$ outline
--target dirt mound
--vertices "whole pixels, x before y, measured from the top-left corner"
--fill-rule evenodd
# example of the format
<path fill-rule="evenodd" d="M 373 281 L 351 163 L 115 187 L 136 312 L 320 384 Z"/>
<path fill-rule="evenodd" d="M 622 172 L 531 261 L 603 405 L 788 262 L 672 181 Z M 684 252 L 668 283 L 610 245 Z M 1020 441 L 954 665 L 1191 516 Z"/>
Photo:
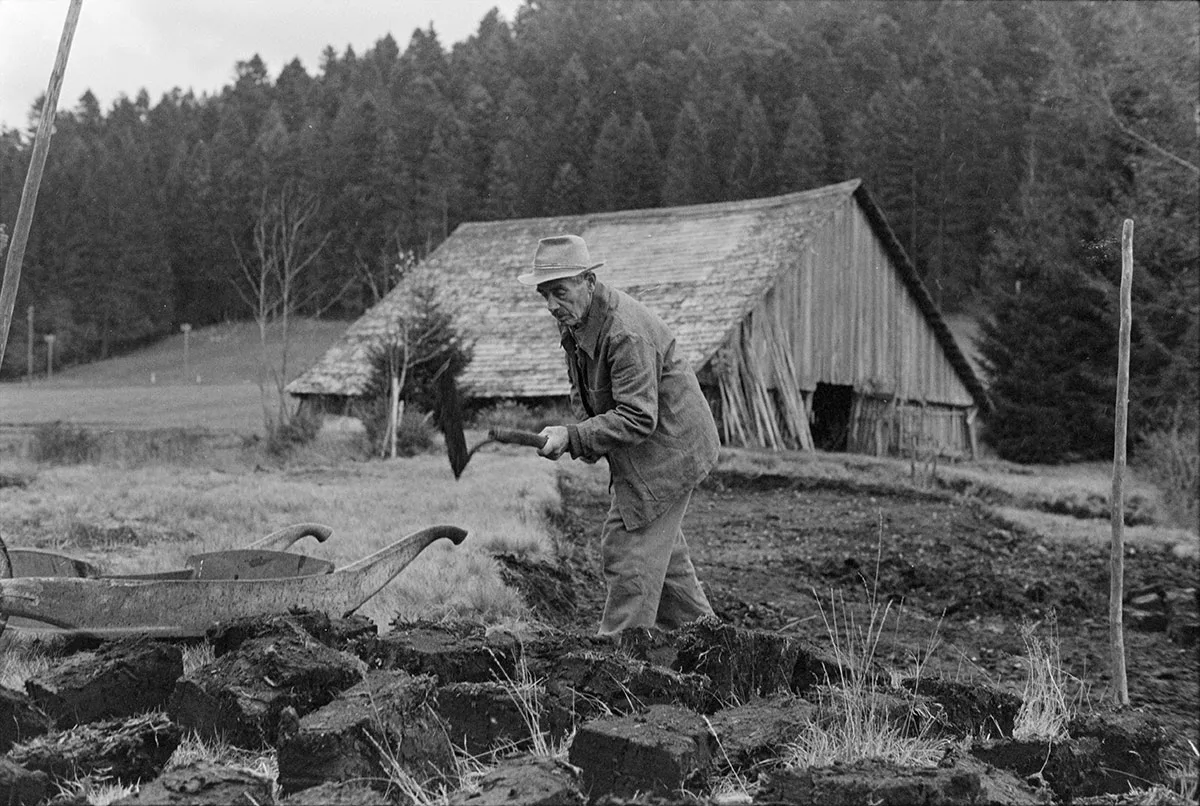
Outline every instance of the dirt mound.
<path fill-rule="evenodd" d="M 5 741 L 12 746 L 0 770 L 0 802 L 42 803 L 69 769 L 102 769 L 114 761 L 142 773 L 142 801 L 169 793 L 170 802 L 371 802 L 404 779 L 451 792 L 452 803 L 696 803 L 738 785 L 744 802 L 878 802 L 1005 803 L 1094 802 L 1169 779 L 1169 770 L 1200 738 L 1196 717 L 1200 688 L 1195 639 L 1196 561 L 1144 546 L 1131 549 L 1126 565 L 1130 618 L 1126 637 L 1131 709 L 1107 710 L 1107 553 L 1103 548 L 1059 544 L 999 521 L 971 497 L 881 484 L 868 488 L 787 478 L 719 475 L 696 492 L 684 528 L 717 616 L 672 632 L 632 631 L 615 641 L 594 636 L 604 596 L 594 545 L 609 502 L 603 486 L 564 476 L 558 563 L 500 556 L 502 573 L 540 619 L 519 632 L 467 622 L 399 622 L 381 634 L 369 623 L 312 613 L 232 621 L 213 630 L 214 661 L 183 676 L 174 651 L 154 642 L 95 643 L 29 682 L 28 693 L 4 691 Z M 889 721 L 951 740 L 954 747 L 932 767 L 904 767 L 875 760 L 809 768 L 783 763 L 797 737 L 826 719 L 821 693 L 848 674 L 870 682 Z M 1057 658 L 1070 676 L 1080 715 L 1052 742 L 1013 738 L 1028 663 L 1025 637 L 1054 624 Z M 196 728 L 279 755 L 278 791 L 236 770 L 185 767 L 162 774 L 165 754 L 184 728 Z M 159 711 L 114 717 L 111 701 L 123 699 L 118 681 L 145 675 Z M 462 790 L 450 744 L 500 762 L 473 786 Z M 880 621 L 870 658 L 849 663 L 854 636 Z M 130 737 L 118 747 L 97 734 Z"/>
<path fill-rule="evenodd" d="M 1063 669 L 1077 680 L 1072 693 L 1084 709 L 1109 701 L 1108 590 L 1108 547 L 1052 541 L 994 518 L 987 507 L 972 497 L 882 483 L 866 488 L 842 480 L 825 481 L 779 475 L 749 476 L 719 473 L 697 490 L 683 526 L 701 579 L 721 620 L 738 627 L 772 630 L 826 644 L 841 620 L 863 625 L 882 607 L 889 606 L 887 624 L 876 652 L 879 662 L 902 671 L 920 660 L 929 678 L 986 683 L 1019 695 L 1026 677 L 1024 629 L 1037 625 L 1055 633 Z M 1126 619 L 1127 675 L 1132 706 L 1168 726 L 1174 752 L 1182 762 L 1192 754 L 1188 741 L 1200 746 L 1200 667 L 1195 640 L 1197 560 L 1173 555 L 1167 546 L 1126 546 L 1125 581 L 1127 610 L 1143 610 Z M 567 552 L 588 557 L 608 507 L 603 486 L 566 474 L 561 485 L 566 506 L 562 529 Z M 580 606 L 574 622 L 585 623 L 586 606 Z M 592 624 L 598 622 L 599 608 L 591 610 Z"/>
<path fill-rule="evenodd" d="M 40 804 L 48 788 L 29 776 L 40 774 L 51 784 L 64 784 L 82 771 L 121 769 L 120 777 L 143 781 L 133 804 L 169 791 L 171 803 L 231 802 L 248 796 L 262 803 L 262 777 L 210 766 L 161 771 L 184 729 L 217 731 L 236 747 L 276 749 L 283 802 L 314 802 L 314 789 L 340 799 L 363 796 L 363 783 L 383 799 L 401 780 L 457 792 L 454 803 L 551 802 L 679 802 L 683 791 L 702 799 L 721 782 L 742 781 L 753 803 L 818 802 L 1036 803 L 1127 791 L 1131 782 L 1164 781 L 1166 736 L 1160 725 L 1135 713 L 1093 714 L 1055 742 L 1017 741 L 1002 727 L 1011 723 L 1011 697 L 978 683 L 968 692 L 952 685 L 922 687 L 916 678 L 877 683 L 890 718 L 907 725 L 926 721 L 931 729 L 956 741 L 935 768 L 869 762 L 810 769 L 785 763 L 788 746 L 824 716 L 817 704 L 826 682 L 855 672 L 809 639 L 741 628 L 710 618 L 670 632 L 641 631 L 612 642 L 574 630 L 545 627 L 516 635 L 474 623 L 404 623 L 381 635 L 361 634 L 348 640 L 320 614 L 298 613 L 222 625 L 219 634 L 247 636 L 206 666 L 179 676 L 165 712 L 83 724 L 14 744 L 7 757 L 16 764 L 7 779 L 0 768 L 0 800 Z M 156 642 L 120 642 L 70 659 L 72 679 L 103 678 L 109 668 L 160 668 Z M 450 742 L 502 760 L 479 785 L 463 790 Z M 79 701 L 74 714 L 101 713 Z M 93 685 L 97 697 L 112 698 L 111 689 Z M 18 711 L 37 714 L 31 699 Z M 46 688 L 46 679 L 34 679 L 30 689 Z"/>

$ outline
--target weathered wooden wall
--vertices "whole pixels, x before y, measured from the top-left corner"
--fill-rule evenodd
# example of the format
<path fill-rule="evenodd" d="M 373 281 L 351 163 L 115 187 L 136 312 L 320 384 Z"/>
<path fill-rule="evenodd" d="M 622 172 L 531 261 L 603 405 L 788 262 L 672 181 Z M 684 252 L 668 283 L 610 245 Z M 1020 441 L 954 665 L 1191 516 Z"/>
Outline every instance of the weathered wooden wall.
<path fill-rule="evenodd" d="M 942 350 L 930 325 L 919 309 L 857 205 L 848 197 L 824 226 L 817 227 L 792 259 L 794 265 L 771 289 L 755 311 L 755 322 L 774 321 L 789 336 L 801 390 L 812 391 L 818 382 L 853 386 L 858 393 L 967 408 L 976 403 Z M 770 367 L 770 350 L 766 332 L 761 327 L 754 335 L 755 350 Z"/>
<path fill-rule="evenodd" d="M 967 409 L 868 396 L 856 396 L 850 418 L 847 451 L 855 453 L 923 458 L 934 455 L 974 456 L 975 448 L 968 424 L 973 411 Z"/>
<path fill-rule="evenodd" d="M 811 393 L 818 383 L 852 386 L 861 406 L 856 405 L 849 449 L 855 452 L 904 453 L 917 446 L 939 445 L 945 453 L 970 453 L 967 416 L 976 402 L 939 345 L 935 334 L 858 205 L 849 197 L 819 226 L 815 227 L 790 257 L 791 265 L 749 316 L 751 349 L 774 389 L 791 374 L 776 372 L 770 333 L 781 333 L 791 346 L 796 379 L 802 391 Z"/>

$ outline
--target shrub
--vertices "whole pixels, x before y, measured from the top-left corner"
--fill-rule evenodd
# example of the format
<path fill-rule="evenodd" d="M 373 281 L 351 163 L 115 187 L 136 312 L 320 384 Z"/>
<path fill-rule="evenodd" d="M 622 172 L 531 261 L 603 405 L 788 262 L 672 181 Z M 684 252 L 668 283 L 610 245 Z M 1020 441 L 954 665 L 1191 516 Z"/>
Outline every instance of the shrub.
<path fill-rule="evenodd" d="M 60 421 L 38 425 L 34 432 L 30 450 L 30 457 L 35 461 L 58 465 L 81 464 L 98 461 L 100 454 L 100 441 L 96 435 L 84 428 Z"/>
<path fill-rule="evenodd" d="M 210 441 L 212 436 L 206 431 L 186 428 L 159 428 L 155 429 L 123 430 L 113 433 L 103 440 L 101 453 L 104 460 L 114 460 L 127 467 L 133 467 L 154 464 L 189 464 L 207 459 L 211 453 Z"/>
<path fill-rule="evenodd" d="M 1138 462 L 1146 477 L 1162 491 L 1164 506 L 1178 526 L 1200 530 L 1200 430 L 1194 427 L 1176 427 L 1169 430 L 1154 431 L 1144 437 L 1138 451 Z"/>
<path fill-rule="evenodd" d="M 294 414 L 268 423 L 266 449 L 269 455 L 276 457 L 285 457 L 296 449 L 312 442 L 320 430 L 321 416 L 306 408 Z"/>
<path fill-rule="evenodd" d="M 480 409 L 473 416 L 473 422 L 479 427 L 502 427 L 537 432 L 548 425 L 558 425 L 577 421 L 566 402 L 548 401 L 525 403 L 509 399 L 500 401 Z"/>
<path fill-rule="evenodd" d="M 431 415 L 412 405 L 405 404 L 397 434 L 397 452 L 399 456 L 411 457 L 428 451 L 433 447 L 436 430 L 433 424 Z M 386 397 L 379 397 L 369 402 L 362 410 L 361 418 L 366 430 L 367 439 L 374 455 L 390 455 L 390 445 L 385 445 L 388 426 L 388 403 Z"/>
<path fill-rule="evenodd" d="M 403 456 L 413 456 L 429 451 L 434 445 L 434 437 L 436 430 L 433 425 L 430 416 L 407 406 L 399 426 L 397 437 L 397 452 Z"/>

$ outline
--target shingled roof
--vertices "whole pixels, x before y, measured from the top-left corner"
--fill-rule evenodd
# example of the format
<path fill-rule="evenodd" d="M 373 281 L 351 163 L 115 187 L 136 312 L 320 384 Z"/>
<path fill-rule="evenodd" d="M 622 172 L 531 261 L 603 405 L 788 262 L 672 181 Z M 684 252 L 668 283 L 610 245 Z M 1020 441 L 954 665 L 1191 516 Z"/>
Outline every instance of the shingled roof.
<path fill-rule="evenodd" d="M 474 357 L 460 381 L 464 394 L 483 398 L 560 396 L 569 393 L 556 324 L 533 289 L 519 284 L 515 277 L 528 269 L 538 238 L 571 232 L 584 237 L 594 260 L 606 263 L 597 273 L 602 282 L 627 291 L 656 311 L 674 331 L 681 354 L 699 370 L 804 248 L 806 239 L 852 195 L 861 205 L 958 374 L 977 401 L 986 401 L 986 394 L 932 302 L 917 273 L 857 179 L 813 190 L 762 199 L 667 208 L 461 224 L 421 265 L 457 309 L 457 321 L 464 334 L 475 341 Z M 382 338 L 405 304 L 404 287 L 396 289 L 354 323 L 320 361 L 286 388 L 294 395 L 360 396 L 368 383 L 368 347 Z"/>

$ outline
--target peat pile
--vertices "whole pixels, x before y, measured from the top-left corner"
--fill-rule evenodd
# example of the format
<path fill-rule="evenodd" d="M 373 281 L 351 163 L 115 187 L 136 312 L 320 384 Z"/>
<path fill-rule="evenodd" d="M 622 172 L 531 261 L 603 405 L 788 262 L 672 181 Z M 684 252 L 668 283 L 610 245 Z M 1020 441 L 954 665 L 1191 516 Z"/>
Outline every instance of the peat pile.
<path fill-rule="evenodd" d="M 214 661 L 184 676 L 179 646 L 146 639 L 117 641 L 65 656 L 51 671 L 28 681 L 25 692 L 0 691 L 0 802 L 18 804 L 73 803 L 54 785 L 96 776 L 142 786 L 122 804 L 410 803 L 403 781 L 451 791 L 450 804 L 705 803 L 718 780 L 746 781 L 754 803 L 1025 803 L 1080 802 L 1167 780 L 1164 731 L 1135 712 L 1096 714 L 1068 726 L 1069 739 L 1047 742 L 1013 740 L 1012 727 L 1020 702 L 1014 695 L 982 686 L 893 678 L 879 668 L 859 669 L 887 692 L 889 720 L 956 741 L 936 767 L 908 768 L 880 762 L 785 770 L 776 759 L 814 717 L 821 684 L 847 673 L 827 647 L 798 638 L 706 620 L 676 631 L 631 633 L 617 643 L 569 629 L 537 628 L 520 635 L 471 623 L 403 623 L 380 635 L 369 622 L 303 612 L 218 625 L 207 636 L 215 651 Z M 253 751 L 276 751 L 277 780 L 204 762 L 162 770 L 188 731 Z M 479 757 L 496 750 L 500 762 L 463 789 L 457 747 Z M 565 747 L 565 758 L 545 751 Z"/>

